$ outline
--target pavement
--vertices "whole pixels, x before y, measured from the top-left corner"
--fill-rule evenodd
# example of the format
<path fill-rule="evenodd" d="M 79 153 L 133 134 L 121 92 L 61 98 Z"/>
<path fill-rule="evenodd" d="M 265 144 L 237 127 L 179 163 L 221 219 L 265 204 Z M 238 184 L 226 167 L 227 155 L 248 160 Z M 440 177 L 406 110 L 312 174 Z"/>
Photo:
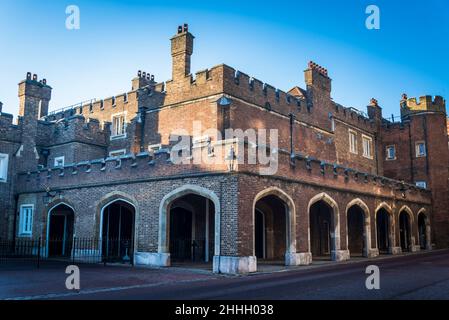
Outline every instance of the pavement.
<path fill-rule="evenodd" d="M 81 279 L 81 291 L 70 291 L 65 288 L 65 265 L 60 263 L 44 265 L 38 270 L 34 267 L 0 265 L 0 299 L 26 300 L 31 299 L 80 299 L 125 300 L 129 299 L 146 300 L 272 300 L 351 300 L 356 299 L 369 300 L 386 299 L 391 300 L 438 299 L 449 300 L 449 249 L 430 252 L 368 259 L 360 258 L 341 263 L 320 261 L 310 266 L 302 266 L 291 268 L 272 265 L 263 265 L 263 271 L 256 274 L 241 276 L 230 276 L 213 274 L 209 270 L 199 269 L 192 269 L 187 266 L 162 269 L 120 266 L 80 265 Z M 365 268 L 369 265 L 377 265 L 380 271 L 380 290 L 368 290 L 365 285 L 368 275 Z"/>

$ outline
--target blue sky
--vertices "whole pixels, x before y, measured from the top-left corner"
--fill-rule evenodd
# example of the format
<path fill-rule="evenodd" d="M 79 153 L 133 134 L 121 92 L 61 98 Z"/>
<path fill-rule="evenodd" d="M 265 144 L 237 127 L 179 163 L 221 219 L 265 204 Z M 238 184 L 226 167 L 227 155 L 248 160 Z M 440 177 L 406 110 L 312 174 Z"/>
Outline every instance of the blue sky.
<path fill-rule="evenodd" d="M 189 23 L 190 30 L 196 37 L 191 69 L 195 71 L 225 63 L 285 91 L 296 85 L 304 86 L 303 71 L 310 59 L 327 68 L 333 81 L 333 99 L 344 105 L 364 110 L 371 97 L 377 98 L 384 110 L 384 117 L 399 113 L 398 107 L 401 94 L 405 91 L 410 97 L 427 94 L 449 96 L 449 64 L 447 60 L 449 45 L 449 2 L 445 0 L 411 1 L 374 0 L 370 1 L 346 0 L 337 1 L 323 0 L 311 1 L 199 0 L 183 1 L 165 0 L 91 1 L 79 0 L 65 1 L 43 0 L 39 1 L 17 0 L 2 4 L 0 15 L 0 99 L 4 104 L 3 111 L 16 115 L 18 107 L 17 84 L 29 71 L 47 79 L 53 89 L 52 110 L 93 98 L 104 98 L 130 90 L 130 81 L 139 69 L 151 72 L 158 82 L 168 80 L 171 74 L 170 37 L 175 34 L 178 24 Z M 369 30 L 365 28 L 365 8 L 371 4 L 378 5 L 381 15 L 381 30 Z M 65 28 L 66 7 L 73 4 L 79 6 L 81 15 L 81 30 L 70 31 Z"/>

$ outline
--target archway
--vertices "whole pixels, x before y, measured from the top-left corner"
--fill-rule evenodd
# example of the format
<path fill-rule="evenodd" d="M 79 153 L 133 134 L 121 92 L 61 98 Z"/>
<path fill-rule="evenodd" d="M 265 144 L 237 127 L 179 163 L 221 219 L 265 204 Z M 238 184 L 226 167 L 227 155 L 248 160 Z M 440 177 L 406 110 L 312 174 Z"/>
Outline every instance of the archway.
<path fill-rule="evenodd" d="M 261 211 L 258 209 L 256 209 L 255 214 L 255 256 L 259 259 L 266 259 L 266 229 L 265 214 Z"/>
<path fill-rule="evenodd" d="M 169 211 L 169 250 L 172 263 L 184 263 L 188 262 L 199 263 L 209 263 L 213 257 L 213 250 L 209 249 L 214 247 L 214 236 L 215 212 L 214 203 L 209 199 L 201 195 L 190 193 L 175 199 L 168 205 Z"/>
<path fill-rule="evenodd" d="M 386 254 L 391 253 L 392 240 L 391 237 L 391 221 L 390 214 L 385 207 L 382 207 L 377 210 L 376 215 L 376 224 L 377 246 L 380 254 Z"/>
<path fill-rule="evenodd" d="M 347 211 L 347 223 L 348 243 L 348 247 L 351 256 L 367 256 L 369 251 L 368 238 L 366 227 L 370 227 L 365 224 L 366 218 L 366 212 L 358 205 L 351 205 Z"/>
<path fill-rule="evenodd" d="M 280 263 L 287 265 L 297 265 L 296 240 L 296 214 L 294 202 L 290 196 L 281 189 L 277 187 L 270 187 L 258 193 L 255 197 L 253 203 L 253 256 L 257 257 L 259 261 Z"/>
<path fill-rule="evenodd" d="M 101 237 L 102 251 L 103 258 L 108 261 L 132 262 L 134 251 L 135 217 L 135 207 L 130 203 L 122 199 L 117 199 L 103 207 L 102 212 Z"/>
<path fill-rule="evenodd" d="M 276 261 L 284 264 L 288 246 L 288 208 L 281 198 L 274 195 L 268 195 L 256 201 L 255 210 L 255 253 L 258 260 Z"/>
<path fill-rule="evenodd" d="M 411 232 L 411 220 L 409 214 L 406 210 L 402 210 L 401 212 L 400 210 L 399 220 L 400 242 L 401 248 L 403 252 L 407 251 L 411 251 L 412 240 L 411 237 L 412 237 Z"/>
<path fill-rule="evenodd" d="M 331 206 L 327 201 L 319 200 L 311 205 L 309 209 L 310 229 L 310 247 L 312 255 L 314 259 L 318 257 L 323 258 L 331 258 L 332 252 L 337 250 L 335 242 L 336 229 L 336 225 L 334 221 L 334 214 L 336 214 Z M 331 237 L 333 233 L 334 237 Z"/>
<path fill-rule="evenodd" d="M 428 245 L 427 232 L 427 219 L 426 215 L 422 212 L 418 214 L 418 222 L 419 240 L 420 248 L 423 249 L 427 249 Z"/>
<path fill-rule="evenodd" d="M 48 234 L 47 238 L 48 256 L 59 257 L 67 257 L 71 256 L 73 243 L 74 225 L 74 210 L 69 206 L 63 203 L 62 202 L 49 210 L 48 215 Z"/>

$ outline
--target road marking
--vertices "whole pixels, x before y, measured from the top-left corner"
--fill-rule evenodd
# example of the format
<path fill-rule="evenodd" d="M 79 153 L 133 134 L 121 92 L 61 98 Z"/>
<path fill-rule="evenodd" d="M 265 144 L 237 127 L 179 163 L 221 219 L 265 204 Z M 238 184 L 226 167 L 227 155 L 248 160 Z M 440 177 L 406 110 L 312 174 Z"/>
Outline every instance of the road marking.
<path fill-rule="evenodd" d="M 68 297 L 93 294 L 100 293 L 114 292 L 126 290 L 139 289 L 149 288 L 161 286 L 166 285 L 189 283 L 204 281 L 209 279 L 194 279 L 190 280 L 184 280 L 176 281 L 164 282 L 149 284 L 126 286 L 107 288 L 91 289 L 81 290 L 77 292 L 63 293 L 52 293 L 41 295 L 26 296 L 1 299 L 0 300 L 37 300 L 54 299 Z"/>

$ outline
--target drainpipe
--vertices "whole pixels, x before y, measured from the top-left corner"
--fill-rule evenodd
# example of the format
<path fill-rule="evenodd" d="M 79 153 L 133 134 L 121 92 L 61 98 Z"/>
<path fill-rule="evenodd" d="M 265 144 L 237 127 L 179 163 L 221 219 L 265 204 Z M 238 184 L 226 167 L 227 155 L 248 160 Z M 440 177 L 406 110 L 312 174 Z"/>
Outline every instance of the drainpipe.
<path fill-rule="evenodd" d="M 409 139 L 410 157 L 410 169 L 411 179 L 411 183 L 414 183 L 414 178 L 413 161 L 413 145 L 411 133 L 411 120 L 410 118 L 409 125 Z"/>
<path fill-rule="evenodd" d="M 426 158 L 425 156 L 426 164 L 426 172 L 427 178 L 429 175 L 429 164 L 428 145 L 428 141 L 427 124 L 427 120 L 425 116 L 424 115 L 422 116 L 423 122 L 423 128 L 425 145 Z"/>
<path fill-rule="evenodd" d="M 18 195 L 14 195 L 15 204 L 14 209 L 14 213 L 13 236 L 13 244 L 15 247 L 17 228 L 17 219 L 18 211 L 17 213 L 18 207 L 18 203 L 19 197 Z"/>
<path fill-rule="evenodd" d="M 293 156 L 294 154 L 293 136 L 293 128 L 295 117 L 293 113 L 291 113 L 289 114 L 290 122 L 290 155 Z"/>
<path fill-rule="evenodd" d="M 145 150 L 144 136 L 145 132 L 146 114 L 147 109 L 146 107 L 142 107 L 140 108 L 139 109 L 139 114 L 137 122 L 140 124 L 140 152 L 144 152 Z"/>

